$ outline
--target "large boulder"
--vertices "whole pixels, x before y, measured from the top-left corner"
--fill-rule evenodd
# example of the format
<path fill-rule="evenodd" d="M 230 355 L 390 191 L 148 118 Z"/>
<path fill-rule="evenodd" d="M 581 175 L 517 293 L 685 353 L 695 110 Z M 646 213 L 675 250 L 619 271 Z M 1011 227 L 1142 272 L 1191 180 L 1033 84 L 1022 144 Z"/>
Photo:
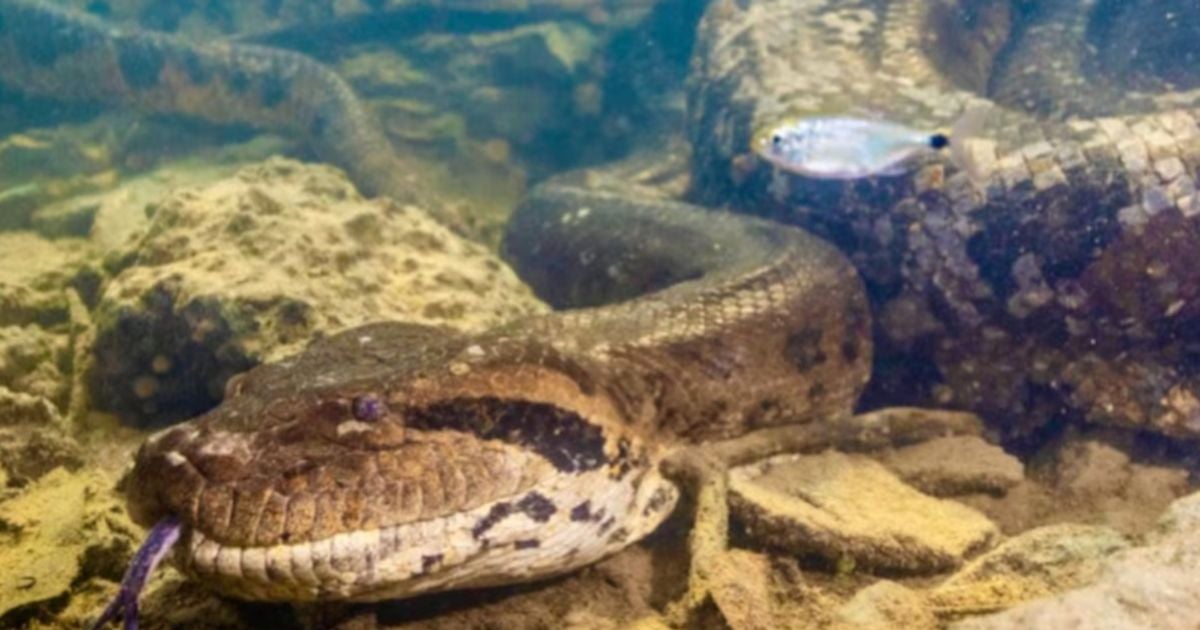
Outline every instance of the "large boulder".
<path fill-rule="evenodd" d="M 225 379 L 259 362 L 296 352 L 315 336 L 374 321 L 393 320 L 450 325 L 466 331 L 480 331 L 516 317 L 545 310 L 509 268 L 481 246 L 458 237 L 416 208 L 362 198 L 342 173 L 332 168 L 279 159 L 243 169 L 235 176 L 205 188 L 179 190 L 156 204 L 148 231 L 126 254 L 111 262 L 116 274 L 104 291 L 94 315 L 97 333 L 92 387 L 97 405 L 144 424 L 156 424 L 193 416 L 221 400 Z"/>

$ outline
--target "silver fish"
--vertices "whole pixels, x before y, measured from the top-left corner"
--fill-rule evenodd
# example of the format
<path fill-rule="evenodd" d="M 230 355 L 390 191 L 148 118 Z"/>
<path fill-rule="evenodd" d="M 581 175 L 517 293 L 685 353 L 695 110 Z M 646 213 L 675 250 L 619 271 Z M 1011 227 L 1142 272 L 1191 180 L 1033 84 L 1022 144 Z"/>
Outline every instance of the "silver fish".
<path fill-rule="evenodd" d="M 754 150 L 761 157 L 781 169 L 804 176 L 823 179 L 855 179 L 867 177 L 902 175 L 910 169 L 912 158 L 922 153 L 949 148 L 955 162 L 971 174 L 972 169 L 963 147 L 969 138 L 977 133 L 989 108 L 984 105 L 969 109 L 955 122 L 949 134 L 923 131 L 892 122 L 850 117 L 811 117 L 790 121 L 769 129 L 754 140 Z"/>

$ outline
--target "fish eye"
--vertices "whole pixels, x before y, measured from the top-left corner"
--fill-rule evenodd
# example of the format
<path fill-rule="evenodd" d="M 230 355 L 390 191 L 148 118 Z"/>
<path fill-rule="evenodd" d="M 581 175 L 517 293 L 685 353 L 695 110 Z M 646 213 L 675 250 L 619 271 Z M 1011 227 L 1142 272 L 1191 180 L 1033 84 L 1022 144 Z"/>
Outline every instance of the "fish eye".
<path fill-rule="evenodd" d="M 779 134 L 774 134 L 771 139 L 772 145 L 777 147 L 781 145 L 782 141 L 782 136 Z"/>

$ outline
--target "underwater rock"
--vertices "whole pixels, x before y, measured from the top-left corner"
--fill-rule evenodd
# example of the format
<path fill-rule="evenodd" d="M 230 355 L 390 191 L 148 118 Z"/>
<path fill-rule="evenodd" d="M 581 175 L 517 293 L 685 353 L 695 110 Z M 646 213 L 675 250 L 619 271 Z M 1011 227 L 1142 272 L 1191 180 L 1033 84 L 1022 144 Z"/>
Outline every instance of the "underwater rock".
<path fill-rule="evenodd" d="M 0 230 L 15 230 L 28 228 L 33 214 L 38 207 L 46 201 L 46 195 L 43 189 L 34 182 L 13 187 L 0 191 Z"/>
<path fill-rule="evenodd" d="M 1104 561 L 1113 554 L 1128 547 L 1128 540 L 1112 528 L 1090 525 L 1064 524 L 1041 527 L 1027 531 L 1005 542 L 972 561 L 929 593 L 927 600 L 941 617 L 954 617 L 1002 610 L 1024 602 L 1060 593 L 1091 583 L 1099 577 Z"/>
<path fill-rule="evenodd" d="M 980 513 L 960 503 L 927 496 L 906 485 L 884 467 L 868 457 L 831 451 L 815 456 L 784 455 L 733 470 L 730 475 L 730 509 L 744 525 L 749 536 L 762 544 L 800 554 L 813 554 L 858 568 L 915 573 L 938 572 L 959 566 L 966 557 L 991 545 L 999 535 L 994 525 Z"/>
<path fill-rule="evenodd" d="M 0 327 L 0 386 L 12 391 L 43 397 L 61 409 L 65 406 L 68 390 L 65 374 L 69 373 L 70 351 L 68 339 L 61 335 L 53 334 L 33 325 Z"/>
<path fill-rule="evenodd" d="M 0 385 L 0 425 L 5 427 L 23 425 L 29 425 L 45 427 L 62 427 L 62 418 L 56 406 L 50 401 L 45 398 L 21 392 L 15 392 L 4 386 Z"/>
<path fill-rule="evenodd" d="M 1063 500 L 1060 510 L 1074 504 L 1095 505 L 1107 513 L 1106 521 L 1119 530 L 1126 532 L 1143 532 L 1158 513 L 1190 488 L 1189 473 L 1183 466 L 1173 467 L 1131 462 L 1129 456 L 1115 447 L 1096 440 L 1079 440 L 1063 448 L 1054 471 L 1056 487 L 1062 491 Z"/>
<path fill-rule="evenodd" d="M 20 326 L 30 324 L 37 324 L 43 327 L 55 326 L 69 321 L 67 301 L 60 293 L 54 293 L 37 291 L 24 284 L 16 284 L 0 281 L 0 326 Z"/>
<path fill-rule="evenodd" d="M 212 161 L 228 162 L 230 155 L 236 155 L 241 145 L 225 148 L 221 143 L 238 139 L 237 134 L 214 134 L 211 128 L 157 120 L 140 120 L 127 112 L 107 112 L 86 122 L 31 129 L 0 139 L 0 230 L 32 229 L 49 238 L 88 237 L 98 210 L 97 199 L 123 182 L 120 174 L 147 170 L 168 159 L 208 151 Z M 272 153 L 255 156 L 261 160 Z"/>
<path fill-rule="evenodd" d="M 960 630 L 975 630 L 1022 627 L 1069 628 L 1152 628 L 1168 630 L 1194 628 L 1200 625 L 1200 548 L 1195 544 L 1200 532 L 1200 494 L 1194 494 L 1175 501 L 1160 520 L 1158 528 L 1148 538 L 1146 545 L 1119 552 L 1104 563 L 1098 579 L 1091 585 L 1054 597 L 1033 601 L 990 616 L 968 620 L 955 625 Z"/>
<path fill-rule="evenodd" d="M 124 563 L 132 552 L 138 533 L 108 491 L 115 480 L 99 473 L 70 473 L 60 468 L 51 472 L 13 498 L 0 503 L 0 578 L 0 627 L 21 627 L 34 620 L 46 620 L 66 607 L 73 591 L 82 583 L 96 576 L 111 580 L 120 579 Z"/>
<path fill-rule="evenodd" d="M 77 470 L 84 464 L 83 448 L 67 434 L 67 426 L 63 415 L 55 404 L 43 397 L 13 391 L 0 384 L 0 467 L 7 479 L 6 484 L 13 487 L 21 487 L 38 479 L 55 468 L 62 467 L 71 470 Z"/>
<path fill-rule="evenodd" d="M 1084 523 L 1107 526 L 1132 538 L 1141 537 L 1152 527 L 1158 517 L 1172 502 L 1190 491 L 1189 472 L 1185 465 L 1175 464 L 1169 459 L 1156 461 L 1162 454 L 1149 458 L 1144 445 L 1113 428 L 1096 428 L 1084 434 L 1069 429 L 1064 437 L 1049 444 L 1028 460 L 1025 480 L 1009 489 L 1003 496 L 980 494 L 961 496 L 960 500 L 988 515 L 1006 535 L 1016 536 L 1030 529 L 1050 524 L 1069 523 Z M 1140 461 L 1132 461 L 1125 451 L 1139 454 Z"/>
<path fill-rule="evenodd" d="M 714 563 L 717 574 L 709 576 L 711 596 L 725 626 L 733 630 L 766 630 L 779 627 L 779 621 L 776 617 L 778 607 L 774 605 L 772 594 L 772 573 L 770 561 L 767 556 L 743 550 L 733 549 L 724 552 L 720 560 Z"/>
<path fill-rule="evenodd" d="M 927 494 L 943 497 L 979 492 L 1001 494 L 1024 479 L 1023 465 L 1020 461 L 978 436 L 952 436 L 935 439 L 898 449 L 881 457 L 881 462 L 907 483 Z"/>
<path fill-rule="evenodd" d="M 372 321 L 392 320 L 451 325 L 467 331 L 482 330 L 516 317 L 545 310 L 506 266 L 480 246 L 459 238 L 414 207 L 400 207 L 387 200 L 364 200 L 337 169 L 278 159 L 242 170 L 235 176 L 203 189 L 179 191 L 157 204 L 149 230 L 107 287 L 93 316 L 97 330 L 92 394 L 99 405 L 142 423 L 158 424 L 193 416 L 219 401 L 226 379 L 262 360 L 280 357 L 301 348 L 313 336 Z"/>
<path fill-rule="evenodd" d="M 6 189 L 30 182 L 103 172 L 113 167 L 113 158 L 105 142 L 105 131 L 95 126 L 83 125 L 57 128 L 33 129 L 4 138 L 0 142 L 0 186 Z"/>
<path fill-rule="evenodd" d="M 522 157 L 542 170 L 580 161 L 580 157 L 565 154 L 569 147 L 586 147 L 597 144 L 567 140 L 596 133 L 593 127 L 580 124 L 580 108 L 596 108 L 598 98 L 578 100 L 581 86 L 594 83 L 600 58 L 603 31 L 574 22 L 548 21 L 489 32 L 458 34 L 430 32 L 387 45 L 367 44 L 349 49 L 337 67 L 359 93 L 378 100 L 377 110 L 388 133 L 398 141 L 423 146 L 432 145 L 446 152 L 473 151 L 469 138 L 499 139 L 520 150 Z"/>
<path fill-rule="evenodd" d="M 837 630 L 886 630 L 897 628 L 908 630 L 932 630 L 939 627 L 937 619 L 929 607 L 923 595 L 893 581 L 882 580 L 858 591 L 851 600 L 838 609 L 834 623 L 831 627 Z"/>
<path fill-rule="evenodd" d="M 1083 412 L 1089 420 L 1102 424 L 1149 429 L 1173 437 L 1190 438 L 1200 431 L 1200 380 L 1188 375 L 1184 365 L 1163 364 L 1161 353 L 1138 352 L 1122 354 L 1108 361 L 1093 353 L 1086 354 L 1062 370 L 1062 381 L 1071 386 L 1069 400 Z M 1181 349 L 1173 348 L 1167 352 L 1174 354 Z"/>
<path fill-rule="evenodd" d="M 371 98 L 394 96 L 418 96 L 417 91 L 434 85 L 438 77 L 430 76 L 417 67 L 408 57 L 389 47 L 364 46 L 342 59 L 338 65 L 339 73 L 354 86 L 355 90 L 364 97 Z"/>
<path fill-rule="evenodd" d="M 32 227 L 38 233 L 48 238 L 73 237 L 85 237 L 89 234 L 99 208 L 99 204 L 81 202 L 66 204 L 58 204 L 47 207 L 43 207 L 33 213 L 30 219 Z"/>
<path fill-rule="evenodd" d="M 206 186 L 231 176 L 239 169 L 277 155 L 289 155 L 296 151 L 295 142 L 271 135 L 260 135 L 243 142 L 221 146 L 179 159 L 165 159 L 151 170 L 126 176 L 109 189 L 94 193 L 73 196 L 50 205 L 44 210 L 55 213 L 58 206 L 95 207 L 95 218 L 87 235 L 91 243 L 104 251 L 120 253 L 138 233 L 145 231 L 151 221 L 150 210 L 176 189 Z"/>

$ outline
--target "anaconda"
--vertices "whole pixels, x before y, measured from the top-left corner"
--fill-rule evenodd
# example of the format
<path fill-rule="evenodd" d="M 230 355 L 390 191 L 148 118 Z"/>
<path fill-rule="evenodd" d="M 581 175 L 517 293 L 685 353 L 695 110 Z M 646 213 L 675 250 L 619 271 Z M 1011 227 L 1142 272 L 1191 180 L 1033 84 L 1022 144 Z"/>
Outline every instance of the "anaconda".
<path fill-rule="evenodd" d="M 197 43 L 153 32 L 115 27 L 89 15 L 66 11 L 44 3 L 13 0 L 0 3 L 0 81 L 30 93 L 65 100 L 117 104 L 146 112 L 181 114 L 220 124 L 240 123 L 293 135 L 307 140 L 318 156 L 343 168 L 363 193 L 390 197 L 402 202 L 417 202 L 445 220 L 453 218 L 424 189 L 419 170 L 394 151 L 375 117 L 342 78 L 326 66 L 302 54 L 261 46 L 217 42 Z"/>
<path fill-rule="evenodd" d="M 451 588 L 508 583 L 562 573 L 616 551 L 653 530 L 673 508 L 678 491 L 658 470 L 672 446 L 739 436 L 753 429 L 847 416 L 868 375 L 871 355 L 864 295 L 854 270 L 836 250 L 798 230 L 668 202 L 631 201 L 558 183 L 545 186 L 517 213 L 508 233 L 509 250 L 525 265 L 554 260 L 562 265 L 548 284 L 585 303 L 671 284 L 648 297 L 526 320 L 474 337 L 411 325 L 378 324 L 335 335 L 289 361 L 257 368 L 232 382 L 225 402 L 198 419 L 153 435 L 139 453 L 131 481 L 130 510 L 143 525 L 173 514 L 186 525 L 177 563 L 183 570 L 222 592 L 242 598 L 301 601 L 319 599 L 377 600 Z"/>
<path fill-rule="evenodd" d="M 707 204 L 728 204 L 803 227 L 833 241 L 852 258 L 866 281 L 880 328 L 879 361 L 893 369 L 879 374 L 867 398 L 972 409 L 1018 444 L 1070 420 L 1126 426 L 1187 439 L 1200 434 L 1200 381 L 1193 375 L 1200 300 L 1197 174 L 1200 169 L 1200 92 L 1194 89 L 1113 90 L 1115 77 L 1088 72 L 1096 60 L 1131 54 L 1129 41 L 1157 41 L 1154 26 L 1168 8 L 1153 2 L 1098 3 L 1082 0 L 1017 3 L 1000 0 L 849 2 L 814 0 L 722 0 L 712 3 L 700 26 L 687 94 L 695 199 Z M 983 181 L 978 183 L 941 161 L 916 166 L 908 176 L 842 183 L 807 181 L 746 160 L 747 146 L 756 131 L 788 118 L 858 109 L 921 129 L 947 126 L 968 103 L 1003 98 L 972 152 Z M 1120 39 L 1096 39 L 1097 13 L 1116 4 L 1121 4 Z M 1182 59 L 1194 40 L 1175 37 L 1176 51 Z M 1125 46 L 1089 54 L 1086 46 Z"/>
<path fill-rule="evenodd" d="M 142 523 L 177 517 L 185 530 L 176 558 L 184 570 L 220 590 L 244 598 L 299 600 L 377 600 L 457 587 L 515 582 L 568 571 L 625 546 L 653 528 L 675 504 L 677 489 L 663 477 L 677 450 L 779 425 L 806 426 L 845 419 L 867 376 L 871 353 L 865 297 L 855 271 L 835 249 L 804 233 L 765 222 L 710 214 L 693 207 L 553 184 L 537 189 L 511 225 L 511 253 L 532 278 L 536 268 L 552 269 L 566 304 L 596 304 L 659 288 L 643 298 L 526 321 L 477 337 L 390 323 L 354 330 L 321 342 L 292 360 L 259 368 L 231 384 L 226 403 L 192 423 L 164 431 L 142 447 L 132 481 L 130 507 Z M 360 103 L 334 73 L 297 54 L 237 45 L 194 45 L 164 36 L 119 30 L 22 1 L 0 6 L 0 78 L 25 89 L 58 97 L 97 100 L 283 129 L 306 136 L 331 160 L 346 168 L 365 190 L 409 199 L 416 188 Z M 701 191 L 721 202 L 749 127 L 734 74 L 749 64 L 774 64 L 762 29 L 793 28 L 794 20 L 736 20 L 739 11 L 823 13 L 813 3 L 717 2 L 706 21 L 691 108 Z M 953 113 L 894 73 L 910 58 L 920 79 L 938 76 L 908 26 L 929 20 L 919 3 L 889 3 L 882 41 L 892 46 L 873 95 L 906 95 L 895 113 L 934 120 Z M 857 91 L 819 75 L 812 92 L 778 84 L 784 95 L 848 100 Z M 834 12 L 801 23 L 847 28 L 801 41 L 824 43 L 855 32 L 854 21 Z M 905 201 L 929 190 L 922 173 L 897 188 Z M 785 103 L 755 102 L 753 115 L 764 119 L 782 112 Z M 1057 173 L 1034 179 L 1014 170 L 1009 175 L 1042 191 Z M 845 67 L 875 68 L 832 44 Z M 948 293 L 961 288 L 950 275 L 930 279 Z M 747 53 L 726 67 L 725 50 Z"/>

